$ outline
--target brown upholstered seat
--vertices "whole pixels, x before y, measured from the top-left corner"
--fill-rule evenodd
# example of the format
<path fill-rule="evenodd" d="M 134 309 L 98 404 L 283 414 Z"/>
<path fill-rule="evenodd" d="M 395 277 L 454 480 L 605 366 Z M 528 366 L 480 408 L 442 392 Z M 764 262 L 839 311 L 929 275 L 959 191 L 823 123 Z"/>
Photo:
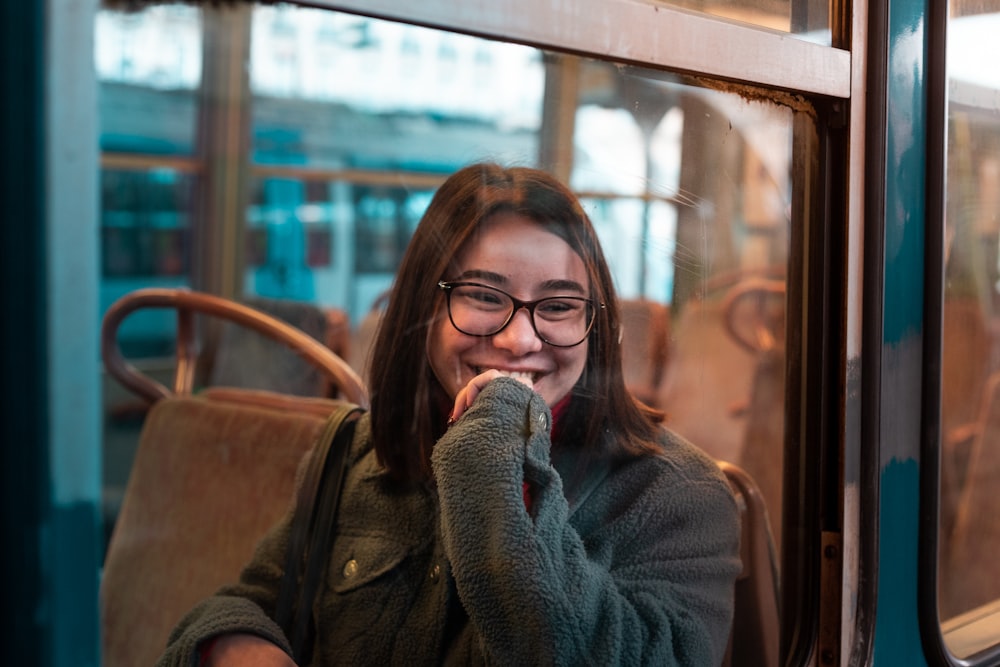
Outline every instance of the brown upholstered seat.
<path fill-rule="evenodd" d="M 753 395 L 761 385 L 761 364 L 774 369 L 772 350 L 783 350 L 784 336 L 783 309 L 784 295 L 783 281 L 751 276 L 730 287 L 722 298 L 689 300 L 673 323 L 671 332 L 672 348 L 666 375 L 659 391 L 659 407 L 667 413 L 667 425 L 719 460 L 741 461 L 745 449 L 750 421 L 766 416 L 752 412 L 761 409 L 777 410 L 780 420 L 783 416 L 783 401 L 765 405 Z M 767 462 L 780 468 L 780 459 Z M 780 440 L 774 445 L 780 450 Z"/>
<path fill-rule="evenodd" d="M 977 426 L 969 444 L 965 472 L 954 520 L 954 529 L 949 539 L 944 542 L 941 552 L 944 558 L 940 591 L 941 618 L 949 618 L 993 601 L 1000 597 L 1000 578 L 996 573 L 997 554 L 1000 545 L 1000 476 L 1000 373 L 992 375 L 987 383 L 977 422 Z"/>
<path fill-rule="evenodd" d="M 194 603 L 234 579 L 252 554 L 255 544 L 291 505 L 297 467 L 313 445 L 336 402 L 330 399 L 216 386 L 192 396 L 195 359 L 193 313 L 204 313 L 235 322 L 282 343 L 318 370 L 355 404 L 367 405 L 366 389 L 357 374 L 326 346 L 290 325 L 242 304 L 188 290 L 153 290 L 131 293 L 108 309 L 102 331 L 102 353 L 109 374 L 151 404 L 106 554 L 100 593 L 103 664 L 107 667 L 129 667 L 152 664 L 164 647 L 170 630 Z M 172 390 L 142 374 L 123 359 L 116 341 L 118 324 L 132 311 L 145 307 L 174 308 L 178 315 L 177 367 Z"/>
<path fill-rule="evenodd" d="M 680 317 L 673 320 L 671 360 L 661 386 L 658 407 L 666 412 L 668 426 L 703 449 L 710 455 L 720 460 L 737 461 L 742 449 L 745 427 L 744 410 L 752 385 L 754 357 L 730 338 L 722 325 L 722 304 L 718 301 L 691 301 L 685 305 Z"/>
<path fill-rule="evenodd" d="M 751 476 L 737 466 L 720 460 L 719 465 L 727 477 L 736 496 L 741 518 L 741 557 L 743 569 L 736 582 L 734 623 L 723 667 L 766 667 L 779 664 L 779 602 L 777 558 L 766 506 L 758 488 Z"/>
<path fill-rule="evenodd" d="M 148 414 L 105 562 L 100 594 L 103 666 L 107 667 L 152 665 L 165 646 L 169 632 L 188 609 L 222 585 L 235 580 L 252 555 L 255 544 L 290 506 L 297 467 L 319 434 L 334 401 L 276 396 L 270 408 L 267 393 L 233 390 L 227 394 L 170 397 L 157 402 Z"/>
<path fill-rule="evenodd" d="M 953 532 L 969 467 L 970 453 L 977 438 L 981 438 L 982 432 L 988 418 L 988 405 L 998 379 L 991 375 L 997 367 L 993 345 L 994 333 L 990 331 L 981 304 L 977 298 L 946 298 L 944 305 L 941 371 L 941 424 L 942 446 L 941 454 L 940 533 L 946 542 Z"/>
<path fill-rule="evenodd" d="M 670 319 L 669 308 L 664 304 L 644 299 L 634 299 L 621 301 L 621 313 L 623 329 L 622 338 L 623 373 L 626 385 L 635 396 L 648 405 L 656 407 L 659 399 L 659 389 L 668 363 Z"/>

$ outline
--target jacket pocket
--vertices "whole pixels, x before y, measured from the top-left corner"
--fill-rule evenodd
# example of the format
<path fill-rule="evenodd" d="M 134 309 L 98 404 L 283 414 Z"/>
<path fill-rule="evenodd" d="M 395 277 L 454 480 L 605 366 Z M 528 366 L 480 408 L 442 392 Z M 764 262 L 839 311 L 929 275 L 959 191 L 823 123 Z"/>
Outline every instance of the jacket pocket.
<path fill-rule="evenodd" d="M 411 550 L 411 546 L 380 536 L 364 535 L 360 536 L 342 535 L 335 542 L 330 562 L 327 581 L 330 588 L 337 593 L 346 593 L 366 585 L 400 566 Z"/>
<path fill-rule="evenodd" d="M 411 609 L 420 585 L 415 573 L 419 567 L 414 546 L 381 534 L 355 535 L 341 533 L 336 539 L 330 558 L 325 591 L 314 608 L 316 619 L 317 650 L 314 664 L 362 665 L 391 664 L 398 633 Z"/>

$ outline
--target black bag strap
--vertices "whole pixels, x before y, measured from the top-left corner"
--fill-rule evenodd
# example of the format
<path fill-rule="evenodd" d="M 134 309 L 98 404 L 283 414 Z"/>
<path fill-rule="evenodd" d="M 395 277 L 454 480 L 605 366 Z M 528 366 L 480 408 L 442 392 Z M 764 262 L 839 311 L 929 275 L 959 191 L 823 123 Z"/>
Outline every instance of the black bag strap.
<path fill-rule="evenodd" d="M 293 516 L 284 572 L 279 589 L 274 620 L 281 626 L 290 642 L 296 664 L 307 665 L 311 659 L 313 622 L 312 605 L 317 594 L 332 543 L 334 523 L 356 423 L 364 410 L 355 405 L 345 404 L 334 410 L 328 418 L 315 447 L 299 491 Z"/>

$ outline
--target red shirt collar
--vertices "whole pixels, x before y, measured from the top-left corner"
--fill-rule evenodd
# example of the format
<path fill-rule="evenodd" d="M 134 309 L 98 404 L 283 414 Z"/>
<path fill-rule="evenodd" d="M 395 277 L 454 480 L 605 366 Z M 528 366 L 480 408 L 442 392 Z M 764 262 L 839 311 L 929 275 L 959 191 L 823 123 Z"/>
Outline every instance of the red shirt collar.
<path fill-rule="evenodd" d="M 568 411 L 568 407 L 571 401 L 572 394 L 570 392 L 551 407 L 552 423 L 553 423 L 550 438 L 554 444 L 559 436 L 562 419 Z"/>

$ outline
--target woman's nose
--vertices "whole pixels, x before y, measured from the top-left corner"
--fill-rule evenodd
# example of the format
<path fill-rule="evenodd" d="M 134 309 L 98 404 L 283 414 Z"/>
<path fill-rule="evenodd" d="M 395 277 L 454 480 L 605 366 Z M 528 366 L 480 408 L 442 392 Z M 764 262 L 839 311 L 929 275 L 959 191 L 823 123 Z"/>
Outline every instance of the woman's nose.
<path fill-rule="evenodd" d="M 513 315 L 511 320 L 504 329 L 492 337 L 494 345 L 518 355 L 522 355 L 540 350 L 543 344 L 532 324 L 530 312 L 525 308 L 519 308 Z"/>

